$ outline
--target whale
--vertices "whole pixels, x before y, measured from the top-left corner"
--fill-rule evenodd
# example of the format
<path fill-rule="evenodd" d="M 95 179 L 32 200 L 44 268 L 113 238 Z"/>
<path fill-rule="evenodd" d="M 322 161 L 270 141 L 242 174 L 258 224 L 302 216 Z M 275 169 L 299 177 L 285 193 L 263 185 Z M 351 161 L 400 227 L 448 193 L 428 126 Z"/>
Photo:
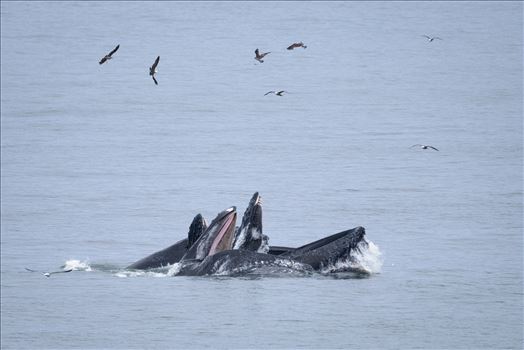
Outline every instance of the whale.
<path fill-rule="evenodd" d="M 272 274 L 295 273 L 310 275 L 315 271 L 310 265 L 298 262 L 291 259 L 265 253 L 261 253 L 250 250 L 236 249 L 222 251 L 212 255 L 209 255 L 200 261 L 191 261 L 187 262 L 183 261 L 179 264 L 178 268 L 174 275 L 179 276 L 203 276 L 216 275 L 241 276 L 262 271 Z"/>
<path fill-rule="evenodd" d="M 142 270 L 158 268 L 177 263 L 183 258 L 187 260 L 196 259 L 196 248 L 190 253 L 186 255 L 189 250 L 206 230 L 208 226 L 206 221 L 202 215 L 198 214 L 193 220 L 190 226 L 187 239 L 183 239 L 164 249 L 147 256 L 137 261 L 126 267 L 126 269 L 133 270 Z M 244 213 L 241 225 L 235 228 L 233 239 L 233 246 L 236 245 L 236 249 L 266 252 L 269 250 L 268 243 L 268 237 L 262 234 L 262 217 L 261 198 L 257 191 L 252 197 Z M 220 212 L 217 217 L 221 216 Z"/>
<path fill-rule="evenodd" d="M 253 251 L 263 253 L 267 253 L 270 249 L 268 245 L 269 237 L 262 232 L 262 199 L 258 192 L 255 192 L 252 197 L 244 213 L 241 224 L 236 230 L 233 245 L 233 249 Z"/>
<path fill-rule="evenodd" d="M 287 250 L 275 255 L 281 258 L 285 258 L 309 265 L 315 270 L 321 270 L 331 265 L 333 265 L 338 261 L 345 259 L 351 259 L 351 255 L 354 250 L 360 251 L 362 248 L 367 247 L 367 242 L 364 237 L 366 228 L 359 226 L 354 228 L 337 233 L 307 244 L 297 248 L 285 248 Z M 271 252 L 275 253 L 276 249 Z"/>
<path fill-rule="evenodd" d="M 182 257 L 186 254 L 188 250 L 200 237 L 207 229 L 207 222 L 201 214 L 197 214 L 190 225 L 187 238 L 180 240 L 168 247 L 145 257 L 137 261 L 126 267 L 127 270 L 141 270 L 157 268 L 170 265 L 179 262 Z"/>
<path fill-rule="evenodd" d="M 296 248 L 286 247 L 271 247 L 267 244 L 269 239 L 262 231 L 262 203 L 260 195 L 257 191 L 252 197 L 243 217 L 241 226 L 236 228 L 232 244 L 223 244 L 221 251 L 213 251 L 209 250 L 198 255 L 187 254 L 181 260 L 174 273 L 179 276 L 234 275 L 253 272 L 262 270 L 275 273 L 290 272 L 309 273 L 313 271 L 319 272 L 335 265 L 338 261 L 351 260 L 353 251 L 358 251 L 366 245 L 364 228 L 360 226 L 328 236 Z M 205 242 L 210 239 L 204 234 L 199 240 Z M 197 251 L 195 246 L 190 249 Z M 206 247 L 212 244 L 208 241 Z"/>
<path fill-rule="evenodd" d="M 337 233 L 297 248 L 282 247 L 286 250 L 276 254 L 261 253 L 256 251 L 239 249 L 224 250 L 215 254 L 207 255 L 204 259 L 194 260 L 187 262 L 182 261 L 174 275 L 185 276 L 226 275 L 231 276 L 268 270 L 276 274 L 293 272 L 307 274 L 324 271 L 333 272 L 343 272 L 332 268 L 338 261 L 352 261 L 352 254 L 367 246 L 367 242 L 364 238 L 366 229 L 360 226 Z M 361 268 L 344 266 L 344 272 L 362 272 Z"/>
<path fill-rule="evenodd" d="M 179 261 L 189 261 L 194 260 L 199 261 L 203 260 L 206 256 L 212 255 L 218 252 L 231 249 L 234 237 L 236 220 L 237 216 L 236 207 L 232 206 L 220 212 L 212 221 L 207 228 L 193 244 L 182 257 Z"/>
<path fill-rule="evenodd" d="M 197 276 L 219 274 L 234 275 L 244 272 L 251 272 L 263 269 L 278 273 L 292 271 L 302 273 L 329 271 L 333 271 L 333 267 L 339 261 L 347 261 L 352 262 L 354 252 L 359 252 L 367 246 L 364 227 L 360 226 L 333 234 L 298 247 L 269 246 L 269 236 L 263 234 L 262 225 L 262 198 L 256 191 L 250 201 L 244 213 L 240 226 L 235 226 L 237 216 L 236 207 L 230 207 L 218 213 L 215 219 L 208 226 L 202 215 L 198 214 L 191 223 L 187 238 L 177 242 L 169 247 L 148 256 L 128 266 L 127 269 L 150 269 L 177 264 L 174 275 Z"/>

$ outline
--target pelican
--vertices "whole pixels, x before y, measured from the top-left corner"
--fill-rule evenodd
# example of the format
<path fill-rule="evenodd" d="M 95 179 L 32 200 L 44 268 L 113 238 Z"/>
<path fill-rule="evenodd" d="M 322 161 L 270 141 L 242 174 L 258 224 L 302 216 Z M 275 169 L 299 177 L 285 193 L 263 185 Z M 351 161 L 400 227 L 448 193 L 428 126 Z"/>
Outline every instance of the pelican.
<path fill-rule="evenodd" d="M 153 64 L 149 69 L 150 69 L 150 73 L 149 73 L 153 80 L 156 85 L 158 85 L 157 79 L 156 81 L 154 74 L 155 75 L 157 73 L 157 69 L 156 68 L 159 62 L 160 56 L 158 56 Z"/>
<path fill-rule="evenodd" d="M 286 91 L 282 90 L 277 92 L 273 91 L 270 91 L 264 94 L 264 96 L 268 95 L 268 94 L 272 93 L 278 96 L 283 96 L 284 93 L 288 93 Z"/>
<path fill-rule="evenodd" d="M 261 59 L 264 57 L 268 54 L 272 52 L 261 53 L 263 54 L 261 54 L 260 55 L 259 50 L 258 47 L 255 51 L 255 59 L 261 63 L 265 62 Z"/>
<path fill-rule="evenodd" d="M 100 66 L 102 64 L 108 60 L 112 59 L 112 55 L 119 49 L 119 45 L 117 45 L 111 52 L 103 57 L 99 62 Z"/>
<path fill-rule="evenodd" d="M 427 38 L 429 42 L 431 42 L 437 39 L 438 40 L 444 40 L 439 37 L 431 37 L 427 35 L 421 35 L 426 38 Z"/>
<path fill-rule="evenodd" d="M 297 42 L 299 43 L 294 43 L 288 47 L 287 46 L 287 50 L 293 50 L 294 48 L 303 47 L 305 49 L 308 47 L 302 42 Z"/>
<path fill-rule="evenodd" d="M 63 270 L 59 271 L 47 272 L 42 272 L 34 270 L 28 268 L 24 268 L 28 271 L 31 272 L 39 272 L 43 274 L 44 276 L 49 277 L 53 274 L 62 273 L 67 273 L 73 271 L 73 269 Z"/>
<path fill-rule="evenodd" d="M 438 149 L 430 145 L 429 145 L 416 144 L 410 147 L 411 148 L 418 146 L 422 149 L 426 150 L 427 149 L 432 149 L 436 151 L 440 151 Z"/>

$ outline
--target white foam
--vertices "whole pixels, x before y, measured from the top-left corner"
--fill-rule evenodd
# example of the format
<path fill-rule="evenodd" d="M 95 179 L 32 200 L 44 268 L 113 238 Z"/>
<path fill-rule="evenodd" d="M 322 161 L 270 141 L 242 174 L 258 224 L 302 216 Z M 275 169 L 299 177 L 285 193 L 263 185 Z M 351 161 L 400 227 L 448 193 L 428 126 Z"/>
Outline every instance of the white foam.
<path fill-rule="evenodd" d="M 168 274 L 160 272 L 146 271 L 120 271 L 114 274 L 117 277 L 123 278 L 134 277 L 155 277 L 159 278 L 164 277 L 168 277 Z"/>
<path fill-rule="evenodd" d="M 383 266 L 382 254 L 377 246 L 371 241 L 362 241 L 357 245 L 357 249 L 353 249 L 349 257 L 337 261 L 333 264 L 331 264 L 322 268 L 321 273 L 329 273 L 349 271 L 367 274 L 377 274 L 381 272 L 382 264 Z"/>
<path fill-rule="evenodd" d="M 382 267 L 383 263 L 382 254 L 380 251 L 378 246 L 371 241 L 367 241 L 367 247 L 363 247 L 359 250 L 355 250 L 352 256 L 357 264 L 366 271 L 372 274 L 377 274 L 381 272 Z"/>
<path fill-rule="evenodd" d="M 169 269 L 167 273 L 167 276 L 176 276 L 180 271 L 182 267 L 182 264 L 180 263 L 174 263 Z"/>
<path fill-rule="evenodd" d="M 90 265 L 87 261 L 82 261 L 74 259 L 70 259 L 72 260 L 67 260 L 64 265 L 64 270 L 71 269 L 75 270 L 76 271 L 92 271 L 92 269 Z"/>

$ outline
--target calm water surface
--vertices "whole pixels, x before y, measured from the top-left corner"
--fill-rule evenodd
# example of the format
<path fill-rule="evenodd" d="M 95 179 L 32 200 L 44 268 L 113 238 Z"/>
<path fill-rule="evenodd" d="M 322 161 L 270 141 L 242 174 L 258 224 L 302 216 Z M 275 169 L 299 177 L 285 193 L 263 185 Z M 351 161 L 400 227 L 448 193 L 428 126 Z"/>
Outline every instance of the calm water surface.
<path fill-rule="evenodd" d="M 522 102 L 522 2 L 15 2 L 1 3 L 1 344 L 4 349 L 56 348 L 521 348 L 523 339 Z M 125 266 L 184 237 L 193 216 L 200 211 L 209 221 L 221 210 L 235 204 L 241 213 L 255 190 L 264 198 L 264 230 L 273 245 L 299 245 L 360 224 L 382 253 L 375 255 L 382 263 L 368 279 L 342 279 L 322 277 L 200 278 L 169 277 L 166 273 L 129 274 L 121 271 Z M 66 264 L 77 271 L 48 278 L 24 270 L 25 266 L 45 271 L 59 269 Z M 121 47 L 110 62 L 100 66 L 97 61 L 119 43 Z M 156 87 L 147 69 L 160 54 Z M 253 60 L 255 48 L 270 52 L 262 65 Z M 309 48 L 286 51 L 287 45 L 302 40 Z M 436 146 L 440 152 L 409 147 L 418 143 Z M 270 90 L 290 91 L 282 97 L 264 94 Z M 427 42 L 424 33 L 444 39 Z"/>

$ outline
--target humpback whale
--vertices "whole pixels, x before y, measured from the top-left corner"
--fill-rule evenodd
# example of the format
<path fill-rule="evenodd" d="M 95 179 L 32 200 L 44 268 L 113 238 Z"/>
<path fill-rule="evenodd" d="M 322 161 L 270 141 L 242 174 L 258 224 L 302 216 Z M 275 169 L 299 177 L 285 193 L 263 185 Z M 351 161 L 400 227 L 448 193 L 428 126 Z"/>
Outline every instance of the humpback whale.
<path fill-rule="evenodd" d="M 350 258 L 352 249 L 359 249 L 359 244 L 362 242 L 366 244 L 364 239 L 365 229 L 359 226 L 355 228 L 343 231 L 338 233 L 321 239 L 297 248 L 288 250 L 277 255 L 279 257 L 292 259 L 292 260 L 310 265 L 315 270 L 320 270 L 325 267 L 334 264 L 338 261 L 345 258 Z"/>
<path fill-rule="evenodd" d="M 208 256 L 201 261 L 191 261 L 188 263 L 181 262 L 175 275 L 184 276 L 225 275 L 231 276 L 253 272 L 265 268 L 274 273 L 285 272 L 295 272 L 309 274 L 313 272 L 313 268 L 310 265 L 295 261 L 291 259 L 263 253 L 258 253 L 254 251 L 242 250 L 227 250 Z"/>
<path fill-rule="evenodd" d="M 296 248 L 267 245 L 270 238 L 262 232 L 262 199 L 257 191 L 252 197 L 242 219 L 241 225 L 235 228 L 237 215 L 236 207 L 230 207 L 217 214 L 216 218 L 207 226 L 203 217 L 199 214 L 194 218 L 188 233 L 188 238 L 180 241 L 165 249 L 150 255 L 130 265 L 126 269 L 145 269 L 156 268 L 177 263 L 172 274 L 185 276 L 222 275 L 235 275 L 254 272 L 258 273 L 262 270 L 272 273 L 289 272 L 308 273 L 315 272 L 341 272 L 336 263 L 350 261 L 350 267 L 344 266 L 344 272 L 362 272 L 358 267 L 353 269 L 353 253 L 362 253 L 361 249 L 367 247 L 364 227 L 358 227 L 337 233 Z"/>
<path fill-rule="evenodd" d="M 262 199 L 257 191 L 252 197 L 243 215 L 241 226 L 236 229 L 233 245 L 233 249 L 256 251 L 257 252 L 265 253 L 269 251 L 268 242 L 269 238 L 262 233 Z"/>
<path fill-rule="evenodd" d="M 168 247 L 152 254 L 129 265 L 126 269 L 139 269 L 137 270 L 156 268 L 173 264 L 179 261 L 187 251 L 198 239 L 204 232 L 207 227 L 207 223 L 201 214 L 197 214 L 193 220 L 190 226 L 188 234 L 188 238 L 183 239 Z"/>
<path fill-rule="evenodd" d="M 309 273 L 313 271 L 321 271 L 327 267 L 333 266 L 340 260 L 351 260 L 351 253 L 366 244 L 364 237 L 366 231 L 362 226 L 340 232 L 296 248 L 280 247 L 272 248 L 267 246 L 268 237 L 262 233 L 262 203 L 260 195 L 256 192 L 252 197 L 243 217 L 241 226 L 236 229 L 234 240 L 231 245 L 223 244 L 221 252 L 209 250 L 198 255 L 185 254 L 175 271 L 175 275 L 196 276 L 222 274 L 233 275 L 252 272 L 262 268 L 277 272 L 283 270 L 304 273 Z M 207 247 L 214 238 L 204 235 L 199 240 Z M 198 250 L 195 244 L 190 250 Z"/>
<path fill-rule="evenodd" d="M 235 226 L 237 214 L 236 211 L 236 207 L 233 206 L 220 212 L 214 220 L 213 220 L 205 231 L 188 250 L 180 260 L 203 260 L 206 256 L 214 254 L 221 251 L 231 249 L 235 231 Z"/>

